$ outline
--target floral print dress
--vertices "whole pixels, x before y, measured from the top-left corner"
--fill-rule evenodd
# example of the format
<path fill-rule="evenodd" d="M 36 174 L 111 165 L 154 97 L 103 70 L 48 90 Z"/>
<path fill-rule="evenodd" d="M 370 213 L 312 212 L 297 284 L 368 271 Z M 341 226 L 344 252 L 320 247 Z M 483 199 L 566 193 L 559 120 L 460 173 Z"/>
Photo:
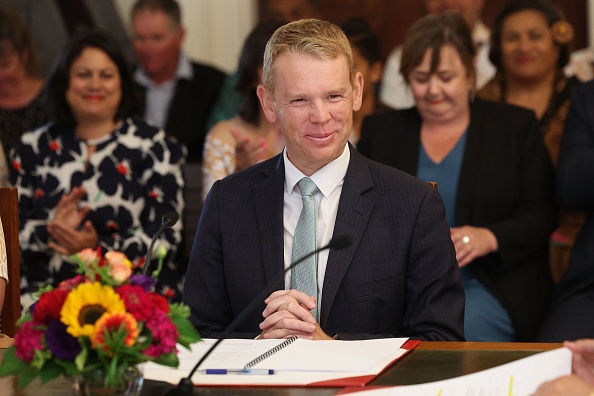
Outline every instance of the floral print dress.
<path fill-rule="evenodd" d="M 152 237 L 160 226 L 163 215 L 173 210 L 180 214 L 183 209 L 183 180 L 181 168 L 186 156 L 185 147 L 159 129 L 137 119 L 128 118 L 120 123 L 113 133 L 94 141 L 83 141 L 76 136 L 73 128 L 48 124 L 22 136 L 21 143 L 11 155 L 12 170 L 11 180 L 19 189 L 21 266 L 23 286 L 22 293 L 32 292 L 48 284 L 54 285 L 74 275 L 74 266 L 69 258 L 47 247 L 51 239 L 46 223 L 52 219 L 60 198 L 74 187 L 83 186 L 88 193 L 81 205 L 88 205 L 91 210 L 87 217 L 96 229 L 101 247 L 105 250 L 118 250 L 124 252 L 134 264 L 142 264 Z M 160 280 L 160 291 L 174 299 L 181 289 L 182 277 L 175 259 L 176 248 L 181 239 L 181 220 L 175 226 L 165 231 L 156 245 L 162 244 L 168 252 Z M 154 258 L 149 273 L 157 266 Z M 96 146 L 89 156 L 89 145 Z"/>

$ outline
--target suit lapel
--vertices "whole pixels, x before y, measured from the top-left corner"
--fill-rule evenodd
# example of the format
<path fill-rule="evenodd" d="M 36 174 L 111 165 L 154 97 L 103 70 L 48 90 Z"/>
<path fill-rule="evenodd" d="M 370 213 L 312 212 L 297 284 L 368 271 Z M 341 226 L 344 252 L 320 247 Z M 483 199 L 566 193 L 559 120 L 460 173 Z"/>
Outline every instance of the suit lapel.
<path fill-rule="evenodd" d="M 324 280 L 322 308 L 320 316 L 320 325 L 323 327 L 328 318 L 331 308 L 343 279 L 352 261 L 361 239 L 374 206 L 374 203 L 362 196 L 363 192 L 374 187 L 366 160 L 355 150 L 350 146 L 351 156 L 349 165 L 342 189 L 333 235 L 337 236 L 347 234 L 352 236 L 352 245 L 339 251 L 330 251 Z"/>
<path fill-rule="evenodd" d="M 268 176 L 265 180 L 253 186 L 253 194 L 257 219 L 257 228 L 260 236 L 260 240 L 265 278 L 267 283 L 279 275 L 284 270 L 283 210 L 284 178 L 284 165 L 282 153 L 267 164 L 271 165 L 261 169 Z"/>

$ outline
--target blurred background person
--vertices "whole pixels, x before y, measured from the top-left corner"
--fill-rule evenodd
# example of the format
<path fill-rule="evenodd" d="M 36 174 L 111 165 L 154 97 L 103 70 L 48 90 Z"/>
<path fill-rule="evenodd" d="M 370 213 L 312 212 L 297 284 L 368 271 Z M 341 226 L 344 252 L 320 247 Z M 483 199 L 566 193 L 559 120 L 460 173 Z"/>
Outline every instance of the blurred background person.
<path fill-rule="evenodd" d="M 569 60 L 572 36 L 572 26 L 564 19 L 557 7 L 548 0 L 512 0 L 507 2 L 496 18 L 493 26 L 490 59 L 497 69 L 497 74 L 477 95 L 486 99 L 513 104 L 533 110 L 538 118 L 541 133 L 552 161 L 556 167 L 565 120 L 570 103 L 570 90 L 580 83 L 576 77 L 566 78 L 563 71 Z M 559 210 L 559 225 L 551 239 L 551 266 L 555 281 L 559 280 L 568 263 L 570 252 L 585 216 L 583 212 L 572 210 L 560 205 Z"/>
<path fill-rule="evenodd" d="M 588 212 L 585 222 L 578 235 L 571 253 L 568 267 L 554 293 L 550 312 L 544 323 L 538 339 L 545 342 L 559 342 L 584 338 L 594 338 L 594 321 L 591 316 L 594 311 L 594 165 L 594 104 L 594 81 L 574 88 L 571 98 L 571 102 L 561 143 L 557 173 L 557 191 L 561 201 L 569 207 L 582 209 Z"/>
<path fill-rule="evenodd" d="M 261 2 L 260 17 L 261 21 L 274 20 L 280 20 L 290 22 L 301 19 L 316 18 L 320 19 L 320 15 L 317 0 L 264 0 Z M 218 122 L 232 118 L 238 114 L 242 104 L 242 97 L 239 92 L 235 89 L 238 79 L 237 71 L 228 76 L 225 81 L 218 100 L 212 111 L 208 124 L 208 129 Z"/>
<path fill-rule="evenodd" d="M 0 0 L 0 4 L 6 4 L 12 6 L 25 22 L 31 33 L 33 45 L 38 55 L 42 76 L 47 76 L 50 72 L 53 64 L 63 48 L 71 37 L 85 30 L 98 29 L 103 29 L 108 31 L 114 36 L 122 50 L 127 61 L 131 66 L 134 58 L 131 42 L 123 22 L 119 14 L 114 0 Z"/>
<path fill-rule="evenodd" d="M 181 10 L 176 0 L 138 0 L 133 6 L 131 14 L 131 22 L 133 33 L 133 43 L 138 65 L 134 73 L 134 79 L 141 88 L 144 107 L 144 118 L 176 138 L 188 148 L 188 162 L 201 162 L 204 140 L 207 133 L 207 124 L 208 117 L 218 96 L 225 77 L 224 73 L 216 68 L 192 61 L 182 50 L 185 30 L 181 23 Z"/>
<path fill-rule="evenodd" d="M 548 238 L 555 225 L 554 187 L 552 166 L 532 112 L 519 107 L 472 98 L 475 84 L 475 48 L 468 25 L 458 13 L 450 13 L 426 15 L 413 25 L 404 42 L 401 70 L 414 95 L 416 107 L 369 116 L 364 121 L 358 150 L 369 158 L 405 171 L 426 181 L 437 182 L 445 207 L 466 296 L 465 315 L 465 336 L 468 341 L 533 341 L 547 311 L 553 286 L 548 263 Z"/>
<path fill-rule="evenodd" d="M 381 44 L 377 35 L 373 32 L 365 19 L 356 17 L 348 20 L 340 25 L 348 39 L 353 53 L 354 67 L 355 71 L 361 73 L 364 79 L 362 105 L 360 109 L 353 114 L 353 129 L 349 140 L 355 147 L 360 138 L 361 125 L 364 118 L 368 115 L 388 110 L 389 108 L 379 101 L 377 97 L 378 86 L 383 72 L 383 63 L 381 59 Z"/>
<path fill-rule="evenodd" d="M 20 144 L 12 155 L 12 181 L 19 189 L 20 236 L 23 303 L 28 304 L 30 293 L 45 285 L 54 285 L 74 275 L 69 256 L 85 248 L 97 248 L 123 251 L 135 265 L 141 265 L 152 237 L 161 224 L 162 216 L 173 210 L 180 213 L 183 208 L 181 193 L 184 184 L 180 168 L 185 156 L 185 148 L 160 130 L 133 116 L 137 113 L 133 82 L 124 57 L 115 39 L 109 33 L 90 31 L 75 37 L 64 49 L 47 83 L 48 109 L 51 123 L 23 135 Z M 172 258 L 180 239 L 180 222 L 166 231 L 158 241 L 169 251 L 161 277 L 159 290 L 172 298 L 182 279 Z"/>
<path fill-rule="evenodd" d="M 242 104 L 238 115 L 228 120 L 218 122 L 210 131 L 206 139 L 204 147 L 203 176 L 203 200 L 205 199 L 213 183 L 217 180 L 269 158 L 281 152 L 284 146 L 284 139 L 276 123 L 270 123 L 265 116 L 256 93 L 257 86 L 261 83 L 263 68 L 263 56 L 267 41 L 272 35 L 285 22 L 272 20 L 258 24 L 247 37 L 244 44 L 240 55 L 237 72 L 238 77 L 236 91 L 242 96 Z"/>
<path fill-rule="evenodd" d="M 431 14 L 449 11 L 458 12 L 464 19 L 471 29 L 473 41 L 477 49 L 475 65 L 475 87 L 480 88 L 495 75 L 495 70 L 489 59 L 489 49 L 490 31 L 480 19 L 485 0 L 425 0 L 425 6 L 427 13 Z M 380 98 L 385 104 L 395 109 L 407 108 L 415 105 L 413 96 L 401 72 L 401 65 L 402 47 L 398 46 L 391 52 L 386 61 L 385 68 L 381 83 Z"/>
<path fill-rule="evenodd" d="M 3 151 L 0 155 L 0 161 L 6 161 L 4 154 L 8 155 L 10 151 L 20 140 L 22 134 L 47 122 L 47 116 L 41 96 L 44 80 L 40 77 L 36 54 L 32 44 L 29 32 L 19 15 L 11 7 L 0 4 L 0 141 Z"/>

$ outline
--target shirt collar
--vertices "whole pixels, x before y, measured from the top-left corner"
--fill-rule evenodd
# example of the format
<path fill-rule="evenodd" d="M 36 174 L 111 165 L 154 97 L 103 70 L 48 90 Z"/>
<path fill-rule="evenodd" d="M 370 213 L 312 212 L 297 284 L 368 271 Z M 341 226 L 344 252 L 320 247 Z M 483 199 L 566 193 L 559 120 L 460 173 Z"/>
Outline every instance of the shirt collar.
<path fill-rule="evenodd" d="M 310 177 L 314 182 L 325 197 L 329 196 L 334 189 L 343 181 L 347 171 L 350 159 L 350 151 L 347 143 L 340 156 L 317 171 Z M 285 167 L 285 190 L 288 192 L 289 196 L 293 193 L 295 186 L 305 175 L 298 169 L 292 163 L 288 158 L 285 147 L 283 151 L 283 155 Z"/>
<path fill-rule="evenodd" d="M 192 67 L 191 62 L 185 53 L 181 50 L 179 57 L 175 74 L 173 78 L 168 81 L 184 79 L 191 80 L 193 77 L 193 71 Z M 134 78 L 136 82 L 144 86 L 154 86 L 156 85 L 153 81 L 148 75 L 142 67 L 137 67 L 134 73 Z"/>

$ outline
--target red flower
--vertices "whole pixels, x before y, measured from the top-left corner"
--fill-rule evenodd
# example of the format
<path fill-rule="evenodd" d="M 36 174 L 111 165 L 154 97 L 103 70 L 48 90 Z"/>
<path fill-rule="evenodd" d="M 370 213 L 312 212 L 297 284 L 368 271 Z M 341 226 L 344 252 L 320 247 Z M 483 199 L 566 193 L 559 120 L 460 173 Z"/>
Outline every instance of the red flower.
<path fill-rule="evenodd" d="M 33 317 L 36 322 L 42 324 L 46 324 L 53 320 L 60 320 L 60 312 L 69 291 L 65 289 L 59 288 L 41 295 L 33 311 Z"/>
<path fill-rule="evenodd" d="M 156 310 L 156 308 L 149 294 L 141 286 L 128 284 L 125 284 L 116 288 L 116 291 L 124 302 L 127 311 L 132 314 L 137 321 L 145 321 L 153 315 Z"/>
<path fill-rule="evenodd" d="M 58 289 L 63 290 L 69 292 L 75 288 L 80 284 L 88 280 L 87 279 L 87 278 L 81 275 L 77 275 L 73 278 L 62 281 L 58 286 Z"/>
<path fill-rule="evenodd" d="M 13 160 L 15 161 L 12 161 L 12 165 L 14 170 L 18 172 L 19 171 L 21 170 L 21 162 L 17 160 Z"/>
<path fill-rule="evenodd" d="M 44 196 L 45 194 L 43 190 L 39 188 L 38 187 L 35 191 L 35 198 L 38 199 Z"/>
<path fill-rule="evenodd" d="M 154 293 L 150 293 L 150 297 L 156 308 L 167 314 L 169 313 L 170 307 L 166 298 L 159 294 L 152 292 Z"/>

